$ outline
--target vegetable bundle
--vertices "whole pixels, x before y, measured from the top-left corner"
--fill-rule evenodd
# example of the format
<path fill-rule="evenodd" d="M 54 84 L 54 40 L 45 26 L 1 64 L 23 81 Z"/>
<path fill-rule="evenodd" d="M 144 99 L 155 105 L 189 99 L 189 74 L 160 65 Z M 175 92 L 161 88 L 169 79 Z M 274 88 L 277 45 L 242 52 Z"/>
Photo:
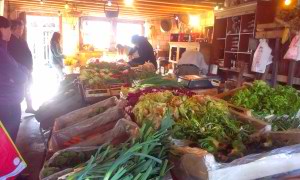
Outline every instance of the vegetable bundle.
<path fill-rule="evenodd" d="M 246 150 L 244 143 L 248 140 L 249 135 L 254 132 L 254 128 L 250 125 L 243 124 L 230 115 L 227 105 L 222 102 L 213 100 L 207 97 L 200 99 L 198 97 L 178 96 L 169 91 L 164 91 L 162 92 L 151 93 L 141 96 L 138 103 L 134 106 L 133 111 L 138 124 L 143 124 L 145 120 L 150 120 L 154 123 L 156 128 L 160 127 L 161 119 L 167 114 L 165 113 L 170 112 L 176 122 L 172 131 L 173 137 L 192 141 L 197 143 L 195 144 L 200 147 L 219 156 L 242 156 L 244 151 Z"/>
<path fill-rule="evenodd" d="M 115 147 L 104 145 L 100 147 L 96 153 L 84 166 L 79 168 L 80 170 L 68 177 L 68 179 L 79 179 L 77 180 L 86 179 L 93 179 L 116 180 L 120 179 L 131 180 L 162 179 L 170 169 L 168 160 L 167 159 L 167 153 L 168 147 L 165 142 L 168 135 L 167 129 L 172 125 L 171 117 L 167 115 L 159 131 L 154 131 L 150 122 L 144 124 L 140 130 L 139 136 L 131 141 Z"/>
<path fill-rule="evenodd" d="M 277 116 L 287 115 L 292 116 L 296 115 L 300 108 L 300 96 L 296 89 L 289 86 L 280 86 L 280 85 L 275 88 L 271 88 L 266 82 L 262 81 L 255 81 L 251 87 L 238 92 L 231 98 L 230 102 L 235 105 L 251 109 L 258 115 L 269 115 L 273 114 Z"/>
<path fill-rule="evenodd" d="M 118 83 L 124 83 L 125 79 L 127 78 L 129 79 L 128 71 L 126 71 L 127 67 L 123 65 L 115 63 L 101 62 L 97 63 L 92 63 L 88 65 L 85 69 L 81 70 L 80 79 L 80 80 L 84 82 L 87 87 L 93 89 L 102 88 L 106 88 L 108 85 Z"/>
<path fill-rule="evenodd" d="M 277 118 L 273 120 L 266 120 L 272 124 L 273 130 L 285 130 L 293 128 L 298 128 L 300 124 L 299 118 L 295 118 L 297 114 L 300 109 L 300 96 L 296 89 L 289 86 L 282 86 L 280 85 L 275 88 L 271 88 L 268 84 L 263 81 L 255 81 L 252 86 L 246 89 L 238 91 L 230 100 L 231 103 L 238 106 L 250 109 L 254 111 L 254 115 L 265 118 L 266 116 L 273 115 Z"/>

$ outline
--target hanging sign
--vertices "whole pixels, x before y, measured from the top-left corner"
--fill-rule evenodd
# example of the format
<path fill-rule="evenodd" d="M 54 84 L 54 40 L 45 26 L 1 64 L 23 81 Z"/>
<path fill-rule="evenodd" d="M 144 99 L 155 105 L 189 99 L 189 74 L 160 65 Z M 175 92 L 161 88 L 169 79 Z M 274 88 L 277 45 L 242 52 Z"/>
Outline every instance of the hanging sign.
<path fill-rule="evenodd" d="M 26 167 L 27 166 L 13 142 L 7 132 L 0 120 L 0 143 L 1 141 L 0 148 L 0 180 L 14 180 L 16 176 L 22 172 Z"/>

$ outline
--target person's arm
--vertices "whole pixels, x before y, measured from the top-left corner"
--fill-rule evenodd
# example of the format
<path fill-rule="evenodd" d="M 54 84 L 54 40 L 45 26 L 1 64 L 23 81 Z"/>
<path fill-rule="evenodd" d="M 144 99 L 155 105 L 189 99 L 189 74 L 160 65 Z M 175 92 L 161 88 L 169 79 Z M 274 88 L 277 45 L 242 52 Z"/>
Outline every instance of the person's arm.
<path fill-rule="evenodd" d="M 129 51 L 128 55 L 131 56 L 138 50 L 135 46 L 133 49 L 132 47 Z"/>
<path fill-rule="evenodd" d="M 5 72 L 5 73 L 9 79 L 13 80 L 13 82 L 20 84 L 24 83 L 27 81 L 29 72 L 28 73 L 28 69 L 24 66 L 11 59 L 7 54 L 1 54 L 2 58 L 1 56 L 2 61 L 1 62 L 0 71 Z"/>
<path fill-rule="evenodd" d="M 26 41 L 25 40 L 26 45 L 27 59 L 28 57 L 27 62 L 27 67 L 31 73 L 33 69 L 33 59 L 32 54 Z"/>
<path fill-rule="evenodd" d="M 60 45 L 58 43 L 54 43 L 52 49 L 53 56 L 57 58 L 64 58 L 64 54 L 63 56 Z"/>

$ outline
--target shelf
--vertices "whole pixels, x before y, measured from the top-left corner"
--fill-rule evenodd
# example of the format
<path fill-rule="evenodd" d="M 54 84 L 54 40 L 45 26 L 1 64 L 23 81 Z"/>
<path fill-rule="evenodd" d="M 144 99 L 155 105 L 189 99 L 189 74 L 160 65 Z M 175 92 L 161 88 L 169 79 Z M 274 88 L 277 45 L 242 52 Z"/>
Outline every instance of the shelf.
<path fill-rule="evenodd" d="M 226 40 L 226 38 L 217 38 L 217 40 Z"/>
<path fill-rule="evenodd" d="M 255 33 L 239 33 L 242 35 L 253 35 Z"/>
<path fill-rule="evenodd" d="M 236 33 L 238 34 L 226 34 L 229 36 L 238 36 L 240 34 Z"/>
<path fill-rule="evenodd" d="M 232 69 L 223 67 L 219 67 L 220 70 L 230 72 L 237 73 L 241 72 L 240 71 L 236 69 Z M 251 78 L 255 78 L 255 75 L 247 73 L 244 73 L 243 76 Z"/>
<path fill-rule="evenodd" d="M 238 52 L 229 51 L 225 51 L 225 53 L 233 53 L 237 54 Z"/>
<path fill-rule="evenodd" d="M 225 51 L 225 53 L 229 53 L 238 54 L 247 54 L 251 55 L 253 53 L 247 52 L 239 52 L 229 51 Z"/>

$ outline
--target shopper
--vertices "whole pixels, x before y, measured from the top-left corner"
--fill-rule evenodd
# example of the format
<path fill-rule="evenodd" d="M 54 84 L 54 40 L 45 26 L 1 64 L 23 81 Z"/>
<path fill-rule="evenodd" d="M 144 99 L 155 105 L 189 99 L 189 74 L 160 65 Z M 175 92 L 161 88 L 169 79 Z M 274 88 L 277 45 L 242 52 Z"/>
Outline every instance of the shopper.
<path fill-rule="evenodd" d="M 32 101 L 30 92 L 30 88 L 32 84 L 32 79 L 33 61 L 31 52 L 26 41 L 22 39 L 22 37 L 24 30 L 24 25 L 22 21 L 18 20 L 13 20 L 12 19 L 11 24 L 12 35 L 9 42 L 8 43 L 8 51 L 13 58 L 19 63 L 26 67 L 30 73 L 28 81 L 25 88 L 25 98 L 27 106 L 27 109 L 24 111 L 27 113 L 32 113 L 34 114 L 35 112 L 32 105 Z"/>
<path fill-rule="evenodd" d="M 132 37 L 132 42 L 135 46 L 134 50 L 133 50 L 128 54 L 130 55 L 134 54 L 137 51 L 140 57 L 132 59 L 129 63 L 130 66 L 135 66 L 142 65 L 147 62 L 148 62 L 152 63 L 157 69 L 157 64 L 156 59 L 154 53 L 153 47 L 152 46 L 145 37 L 136 35 Z"/>
<path fill-rule="evenodd" d="M 51 39 L 50 46 L 52 62 L 53 67 L 56 69 L 57 75 L 60 81 L 61 80 L 62 80 L 64 76 L 63 71 L 63 66 L 64 68 L 63 61 L 64 55 L 63 55 L 61 47 L 61 34 L 57 32 L 54 32 L 52 37 Z"/>
<path fill-rule="evenodd" d="M 179 60 L 178 65 L 175 71 L 175 73 L 177 76 L 188 75 L 206 75 L 208 72 L 208 66 L 204 58 L 203 54 L 196 50 L 192 49 L 187 49 L 182 55 L 180 59 Z"/>
<path fill-rule="evenodd" d="M 2 16 L 0 16 L 0 77 L 0 119 L 6 129 L 14 142 L 16 141 L 18 131 L 21 119 L 21 103 L 24 98 L 25 88 L 25 84 L 28 78 L 28 72 L 27 68 L 20 64 L 16 62 L 12 56 L 8 53 L 7 48 L 7 43 L 10 39 L 11 35 L 10 23 L 9 20 Z"/>

